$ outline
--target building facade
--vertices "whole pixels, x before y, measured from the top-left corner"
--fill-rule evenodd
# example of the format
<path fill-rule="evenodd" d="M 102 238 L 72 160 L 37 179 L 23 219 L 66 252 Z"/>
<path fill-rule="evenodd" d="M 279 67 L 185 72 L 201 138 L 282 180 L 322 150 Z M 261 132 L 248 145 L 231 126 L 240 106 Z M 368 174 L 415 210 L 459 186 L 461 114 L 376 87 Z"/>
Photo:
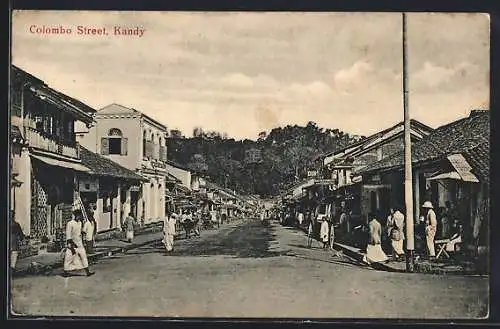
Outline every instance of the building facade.
<path fill-rule="evenodd" d="M 439 218 L 441 212 L 448 202 L 455 208 L 455 219 L 463 225 L 465 241 L 473 245 L 484 245 L 488 244 L 489 202 L 489 165 L 490 135 L 489 110 L 473 110 L 469 116 L 440 127 L 412 147 L 413 188 L 414 200 L 414 218 L 419 218 L 421 214 L 421 206 L 424 201 L 431 201 Z M 383 184 L 388 185 L 390 189 L 399 191 L 394 196 L 401 200 L 404 195 L 404 191 L 401 187 L 404 182 L 404 157 L 403 152 L 399 152 L 389 157 L 365 167 L 357 173 L 363 176 L 363 181 L 375 179 Z M 440 224 L 438 222 L 438 233 Z"/>
<path fill-rule="evenodd" d="M 135 209 L 137 209 L 138 199 L 132 197 L 132 190 L 139 190 L 142 183 L 149 180 L 105 157 L 90 151 L 81 146 L 81 155 L 82 163 L 92 171 L 89 173 L 79 173 L 79 183 L 78 190 L 83 202 L 85 209 L 91 209 L 97 224 L 97 231 L 100 232 L 116 229 L 121 229 L 124 218 Z"/>
<path fill-rule="evenodd" d="M 167 149 L 166 145 L 167 133 L 167 127 L 150 117 L 134 109 L 117 104 L 111 104 L 97 111 L 94 117 L 96 123 L 94 127 L 78 131 L 78 137 L 81 144 L 91 151 L 99 154 L 148 179 L 147 183 L 143 182 L 139 188 L 130 185 L 125 191 L 120 191 L 120 199 L 122 195 L 132 200 L 130 211 L 143 223 L 155 222 L 161 220 L 165 213 L 165 197 Z M 121 215 L 117 214 L 117 221 L 121 221 Z"/>
<path fill-rule="evenodd" d="M 71 218 L 75 203 L 78 199 L 78 173 L 91 171 L 81 163 L 80 146 L 76 140 L 74 131 L 75 121 L 89 127 L 93 122 L 92 115 L 95 110 L 80 102 L 51 88 L 42 81 L 21 69 L 13 65 L 11 73 L 11 169 L 14 180 L 11 203 L 11 208 L 15 211 L 15 215 L 25 234 L 31 237 L 33 242 L 48 242 L 55 239 Z"/>

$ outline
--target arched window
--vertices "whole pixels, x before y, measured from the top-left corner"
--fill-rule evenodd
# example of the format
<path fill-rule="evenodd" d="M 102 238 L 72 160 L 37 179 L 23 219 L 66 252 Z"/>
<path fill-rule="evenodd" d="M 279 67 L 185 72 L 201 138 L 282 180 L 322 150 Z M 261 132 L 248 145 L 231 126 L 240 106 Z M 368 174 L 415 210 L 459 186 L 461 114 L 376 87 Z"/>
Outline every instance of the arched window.
<path fill-rule="evenodd" d="M 146 148 L 147 150 L 147 133 L 145 130 L 143 133 L 143 157 L 146 157 L 147 155 Z"/>
<path fill-rule="evenodd" d="M 103 137 L 101 140 L 101 153 L 104 155 L 127 155 L 128 139 L 123 137 L 123 134 L 121 130 L 117 128 L 111 128 L 108 132 L 108 137 Z"/>
<path fill-rule="evenodd" d="M 121 137 L 123 136 L 121 130 L 117 128 L 113 128 L 109 130 L 108 135 L 111 136 L 117 137 Z"/>

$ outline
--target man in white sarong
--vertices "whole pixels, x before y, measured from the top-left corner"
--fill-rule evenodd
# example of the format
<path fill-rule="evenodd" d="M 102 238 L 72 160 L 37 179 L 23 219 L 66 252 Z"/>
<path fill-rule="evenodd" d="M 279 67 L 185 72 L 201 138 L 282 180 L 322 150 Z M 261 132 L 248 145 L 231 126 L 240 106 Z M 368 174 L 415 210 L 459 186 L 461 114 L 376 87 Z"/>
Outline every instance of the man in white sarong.
<path fill-rule="evenodd" d="M 381 239 L 382 229 L 381 225 L 373 214 L 370 214 L 371 221 L 369 223 L 369 233 L 370 231 L 369 242 L 367 248 L 363 261 L 369 264 L 383 262 L 387 261 L 388 257 L 386 255 L 383 251 L 381 245 Z"/>
<path fill-rule="evenodd" d="M 327 250 L 329 238 L 329 230 L 330 226 L 328 221 L 325 219 L 324 219 L 321 224 L 320 229 L 320 236 L 321 240 L 323 243 L 323 248 Z"/>
<path fill-rule="evenodd" d="M 299 225 L 300 226 L 301 226 L 304 220 L 304 216 L 302 212 L 299 212 L 297 217 Z"/>
<path fill-rule="evenodd" d="M 163 242 L 167 251 L 168 252 L 174 251 L 173 250 L 175 233 L 176 229 L 175 227 L 176 225 L 177 215 L 174 213 L 172 214 L 168 211 L 164 220 L 164 229 L 163 227 L 164 234 L 164 238 Z"/>
<path fill-rule="evenodd" d="M 88 277 L 96 273 L 90 271 L 86 253 L 82 239 L 82 225 L 83 215 L 82 210 L 78 209 L 73 212 L 73 218 L 67 223 L 66 230 L 66 237 L 67 245 L 64 260 L 64 272 L 63 276 L 68 277 L 70 276 L 70 272 L 84 269 Z"/>

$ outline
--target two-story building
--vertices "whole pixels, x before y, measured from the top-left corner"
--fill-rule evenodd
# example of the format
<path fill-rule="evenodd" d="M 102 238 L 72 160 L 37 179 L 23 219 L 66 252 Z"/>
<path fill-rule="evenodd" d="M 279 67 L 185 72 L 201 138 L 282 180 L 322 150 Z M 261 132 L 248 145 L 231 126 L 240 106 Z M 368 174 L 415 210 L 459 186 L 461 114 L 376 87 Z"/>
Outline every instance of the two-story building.
<path fill-rule="evenodd" d="M 424 201 L 431 201 L 434 207 L 439 220 L 448 201 L 456 211 L 454 220 L 458 220 L 463 225 L 465 242 L 478 244 L 483 247 L 488 244 L 489 211 L 490 157 L 490 110 L 472 110 L 469 116 L 441 126 L 423 139 L 412 146 L 412 167 L 413 175 L 414 219 L 420 218 L 421 212 L 421 207 Z M 375 181 L 388 185 L 399 194 L 392 198 L 393 202 L 402 199 L 404 195 L 402 187 L 404 183 L 404 152 L 400 151 L 368 166 L 358 171 L 364 181 Z M 438 221 L 438 234 L 442 225 Z"/>
<path fill-rule="evenodd" d="M 165 213 L 165 189 L 167 172 L 166 168 L 167 154 L 166 141 L 168 132 L 167 127 L 154 119 L 135 109 L 116 104 L 111 104 L 97 111 L 94 116 L 95 126 L 87 130 L 83 129 L 78 132 L 79 141 L 83 146 L 92 151 L 108 158 L 148 179 L 148 182 L 143 182 L 139 188 L 130 185 L 125 191 L 119 191 L 118 195 L 132 200 L 130 210 L 141 222 L 146 223 L 158 221 L 162 219 Z M 128 210 L 118 212 L 116 221 L 121 221 L 121 214 L 126 213 Z"/>
<path fill-rule="evenodd" d="M 71 218 L 74 205 L 78 197 L 78 181 L 77 172 L 89 172 L 90 169 L 81 164 L 80 147 L 75 138 L 74 128 L 77 121 L 89 127 L 93 122 L 92 116 L 95 110 L 81 102 L 51 88 L 41 80 L 13 65 L 11 75 L 10 95 L 11 105 L 11 169 L 14 177 L 11 207 L 15 210 L 16 218 L 26 235 L 30 236 L 34 242 L 47 242 L 55 238 L 57 232 L 63 229 Z"/>
<path fill-rule="evenodd" d="M 381 211 L 385 213 L 389 211 L 391 195 L 400 195 L 397 191 L 389 185 L 374 181 L 364 182 L 361 176 L 354 173 L 371 164 L 385 158 L 404 149 L 404 121 L 393 126 L 370 136 L 339 150 L 328 153 L 320 157 L 321 165 L 318 171 L 319 179 L 312 185 L 307 188 L 309 197 L 314 199 L 332 203 L 332 216 L 338 216 L 337 210 L 343 205 L 353 211 L 353 217 L 363 220 L 369 212 Z M 410 125 L 411 143 L 419 141 L 431 133 L 433 129 L 416 120 L 411 120 Z"/>

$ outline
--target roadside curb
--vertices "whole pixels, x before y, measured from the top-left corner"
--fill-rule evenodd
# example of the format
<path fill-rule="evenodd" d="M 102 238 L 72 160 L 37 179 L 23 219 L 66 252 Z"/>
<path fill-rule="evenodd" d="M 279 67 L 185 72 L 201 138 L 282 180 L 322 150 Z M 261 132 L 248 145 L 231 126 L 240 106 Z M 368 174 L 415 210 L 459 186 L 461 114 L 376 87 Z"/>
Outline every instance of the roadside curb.
<path fill-rule="evenodd" d="M 486 277 L 490 275 L 486 274 L 480 274 L 473 271 L 448 271 L 440 269 L 426 269 L 425 264 L 415 263 L 415 268 L 414 272 L 408 272 L 404 269 L 395 268 L 386 263 L 378 263 L 366 264 L 363 260 L 365 254 L 358 248 L 352 247 L 338 242 L 334 242 L 334 249 L 339 250 L 344 254 L 377 270 L 388 272 L 398 273 L 415 274 L 437 275 L 458 276 L 463 276 Z M 306 229 L 302 227 L 295 227 L 297 226 L 293 227 L 306 233 L 307 233 Z"/>
<path fill-rule="evenodd" d="M 94 253 L 87 256 L 89 262 L 97 260 L 103 258 L 112 256 L 114 254 L 120 254 L 125 253 L 130 250 L 135 249 L 151 244 L 159 242 L 163 239 L 156 238 L 154 239 L 143 242 L 122 247 L 115 247 L 107 250 Z M 55 263 L 49 264 L 42 264 L 35 273 L 32 273 L 31 267 L 29 266 L 23 269 L 17 270 L 14 272 L 13 277 L 19 277 L 31 275 L 32 276 L 42 275 L 42 273 L 46 273 L 58 268 L 62 267 L 64 263 L 62 259 L 58 259 Z"/>
<path fill-rule="evenodd" d="M 388 272 L 392 272 L 407 273 L 406 271 L 397 269 L 383 263 L 376 263 L 368 264 L 364 263 L 363 259 L 365 255 L 357 248 L 352 247 L 336 242 L 333 243 L 335 249 L 342 251 L 342 253 L 356 260 L 357 261 L 362 262 L 367 265 L 375 269 Z M 306 233 L 308 233 L 304 227 L 294 227 Z"/>
<path fill-rule="evenodd" d="M 127 252 L 127 251 L 135 249 L 148 245 L 161 242 L 163 238 L 154 238 L 144 242 L 132 244 L 120 247 L 115 247 L 111 248 L 91 254 L 87 256 L 89 262 L 108 257 L 110 257 L 114 254 L 122 254 Z M 50 264 L 43 264 L 37 263 L 37 267 L 34 269 L 30 266 L 15 271 L 12 276 L 14 277 L 33 276 L 40 276 L 45 273 L 49 273 L 54 270 L 62 267 L 64 263 L 62 257 L 55 262 Z M 180 240 L 185 240 L 185 237 L 181 234 L 177 234 L 174 239 L 177 241 Z M 231 224 L 239 222 L 238 220 L 234 220 L 229 223 Z M 213 230 L 218 230 L 224 226 L 220 225 L 222 226 Z M 160 232 L 154 232 L 150 234 L 156 234 Z"/>

